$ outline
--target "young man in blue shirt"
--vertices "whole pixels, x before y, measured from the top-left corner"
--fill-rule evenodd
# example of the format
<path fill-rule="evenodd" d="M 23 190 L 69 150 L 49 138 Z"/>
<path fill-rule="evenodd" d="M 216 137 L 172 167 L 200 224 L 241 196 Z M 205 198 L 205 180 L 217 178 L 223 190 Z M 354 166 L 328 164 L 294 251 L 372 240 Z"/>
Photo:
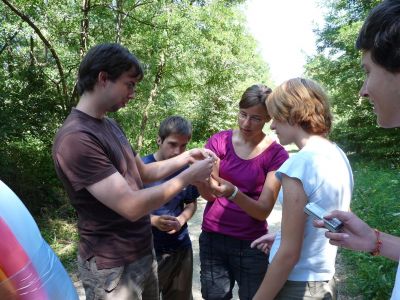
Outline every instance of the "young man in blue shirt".
<path fill-rule="evenodd" d="M 197 190 L 194 186 L 189 185 L 168 202 L 158 209 L 151 213 L 151 220 L 154 243 L 158 265 L 158 275 L 160 292 L 163 300 L 188 300 L 192 299 L 193 255 L 191 241 L 189 235 L 187 223 L 195 213 L 197 206 L 196 200 L 199 195 Z M 172 116 L 164 120 L 160 125 L 157 140 L 159 148 L 154 154 L 150 154 L 142 158 L 145 164 L 153 163 L 171 158 L 185 152 L 187 145 L 191 138 L 192 132 L 192 127 L 189 121 L 179 116 Z M 178 175 L 184 169 L 181 169 L 164 180 L 158 181 L 145 186 L 146 187 L 156 186 Z"/>

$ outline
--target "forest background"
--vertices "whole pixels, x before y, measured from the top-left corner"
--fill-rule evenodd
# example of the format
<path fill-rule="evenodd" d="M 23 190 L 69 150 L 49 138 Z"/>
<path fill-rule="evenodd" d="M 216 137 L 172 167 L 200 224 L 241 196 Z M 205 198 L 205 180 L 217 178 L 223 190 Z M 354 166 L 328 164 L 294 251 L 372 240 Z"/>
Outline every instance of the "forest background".
<path fill-rule="evenodd" d="M 246 87 L 259 82 L 273 86 L 268 66 L 261 57 L 255 40 L 248 31 L 242 6 L 245 0 L 58 0 L 0 0 L 0 176 L 23 200 L 40 224 L 43 234 L 67 266 L 75 260 L 76 244 L 75 215 L 55 174 L 51 156 L 51 148 L 54 134 L 77 101 L 76 78 L 78 63 L 91 46 L 104 42 L 121 43 L 135 54 L 143 64 L 145 75 L 137 90 L 137 97 L 124 109 L 111 115 L 120 123 L 133 147 L 142 155 L 155 151 L 156 128 L 164 117 L 177 113 L 191 120 L 194 128 L 191 147 L 202 146 L 207 138 L 219 130 L 236 127 L 237 101 Z M 331 98 L 335 122 L 330 138 L 341 146 L 350 158 L 354 169 L 356 184 L 352 209 L 374 226 L 400 236 L 398 187 L 400 182 L 398 171 L 400 138 L 398 129 L 382 129 L 378 127 L 369 103 L 357 96 L 364 77 L 360 65 L 360 54 L 353 46 L 359 29 L 369 10 L 379 2 L 375 0 L 327 0 L 320 3 L 326 10 L 324 27 L 315 29 L 317 36 L 317 53 L 307 58 L 305 76 L 315 79 L 325 87 Z M 365 254 L 343 251 L 348 271 L 352 275 L 346 283 L 350 293 L 364 295 L 366 300 L 387 298 L 393 284 L 396 264 L 380 258 L 372 258 Z"/>

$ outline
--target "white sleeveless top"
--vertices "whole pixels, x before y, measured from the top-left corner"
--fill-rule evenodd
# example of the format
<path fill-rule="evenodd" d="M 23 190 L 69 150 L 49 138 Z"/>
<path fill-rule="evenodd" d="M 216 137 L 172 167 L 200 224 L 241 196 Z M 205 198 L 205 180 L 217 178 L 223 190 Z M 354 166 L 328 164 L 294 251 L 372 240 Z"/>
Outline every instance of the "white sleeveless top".
<path fill-rule="evenodd" d="M 395 284 L 392 293 L 391 300 L 396 300 L 400 299 L 400 264 L 399 264 L 396 276 Z"/>

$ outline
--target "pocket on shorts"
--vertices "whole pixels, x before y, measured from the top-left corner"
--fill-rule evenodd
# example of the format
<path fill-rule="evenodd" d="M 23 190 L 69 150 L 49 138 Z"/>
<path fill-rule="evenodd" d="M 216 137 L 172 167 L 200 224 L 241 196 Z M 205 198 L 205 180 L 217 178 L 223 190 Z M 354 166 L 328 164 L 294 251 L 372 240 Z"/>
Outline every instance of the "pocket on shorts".
<path fill-rule="evenodd" d="M 89 262 L 90 270 L 93 275 L 98 278 L 100 284 L 105 291 L 109 293 L 113 291 L 118 285 L 122 277 L 124 269 L 124 266 L 121 266 L 108 269 L 98 269 L 96 264 L 95 257 L 93 257 L 87 262 Z"/>
<path fill-rule="evenodd" d="M 124 266 L 120 266 L 120 267 L 113 268 L 106 277 L 104 283 L 104 287 L 105 291 L 110 292 L 114 290 L 118 285 L 120 281 L 124 270 Z"/>

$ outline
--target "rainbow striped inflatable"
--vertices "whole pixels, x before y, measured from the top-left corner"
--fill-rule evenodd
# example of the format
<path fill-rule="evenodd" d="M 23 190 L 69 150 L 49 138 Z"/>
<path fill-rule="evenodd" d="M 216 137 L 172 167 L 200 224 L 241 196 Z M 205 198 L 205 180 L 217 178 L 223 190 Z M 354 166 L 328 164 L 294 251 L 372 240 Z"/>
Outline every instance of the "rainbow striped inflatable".
<path fill-rule="evenodd" d="M 78 296 L 71 280 L 58 258 L 42 237 L 36 223 L 29 212 L 19 198 L 0 180 L 0 300 L 79 300 Z"/>

